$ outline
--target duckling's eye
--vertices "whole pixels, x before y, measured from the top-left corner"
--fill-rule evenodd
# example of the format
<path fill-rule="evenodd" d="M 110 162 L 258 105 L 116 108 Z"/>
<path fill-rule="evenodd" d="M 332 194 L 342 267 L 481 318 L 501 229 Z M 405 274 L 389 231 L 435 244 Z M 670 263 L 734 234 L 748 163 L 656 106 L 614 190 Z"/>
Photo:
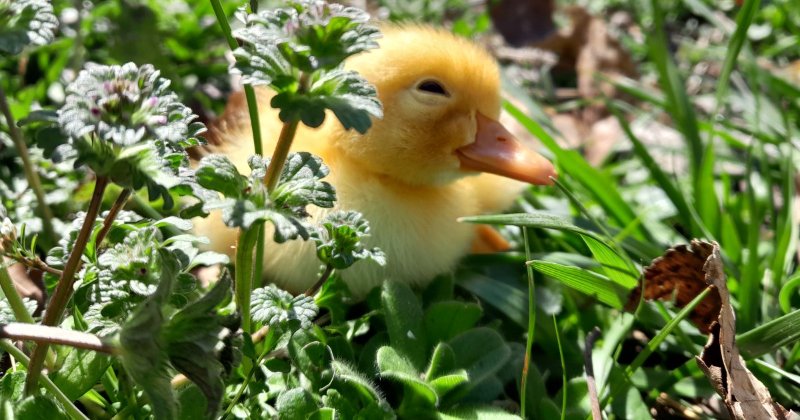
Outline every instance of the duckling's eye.
<path fill-rule="evenodd" d="M 445 96 L 449 96 L 449 94 L 445 88 L 438 82 L 434 80 L 425 80 L 420 83 L 417 87 L 418 90 L 426 92 Z"/>

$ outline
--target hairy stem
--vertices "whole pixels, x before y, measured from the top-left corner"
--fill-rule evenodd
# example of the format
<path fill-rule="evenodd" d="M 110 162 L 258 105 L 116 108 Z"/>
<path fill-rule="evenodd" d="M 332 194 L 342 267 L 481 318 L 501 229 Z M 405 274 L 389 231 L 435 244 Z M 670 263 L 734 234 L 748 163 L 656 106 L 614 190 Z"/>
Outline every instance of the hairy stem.
<path fill-rule="evenodd" d="M 16 320 L 30 324 L 34 323 L 34 320 L 28 312 L 20 295 L 18 294 L 8 273 L 5 266 L 0 265 L 0 288 L 5 296 L 15 316 Z"/>
<path fill-rule="evenodd" d="M 82 225 L 54 293 L 48 304 L 42 323 L 48 326 L 56 326 L 60 321 L 64 311 L 73 291 L 74 277 L 79 268 L 81 260 L 101 206 L 103 194 L 109 181 L 107 177 L 101 176 L 96 179 L 93 194 Z M 45 356 L 49 347 L 47 343 L 38 343 L 32 352 L 29 373 L 26 379 L 25 389 L 26 395 L 32 395 L 37 388 L 37 384 L 41 371 Z"/>
<path fill-rule="evenodd" d="M 42 379 L 43 386 L 60 402 L 72 419 L 88 420 L 88 417 L 81 412 L 73 403 L 47 376 L 43 376 Z M 0 349 L 8 353 L 26 367 L 30 366 L 30 362 L 27 356 L 20 350 L 7 340 L 0 340 Z"/>
<path fill-rule="evenodd" d="M 58 344 L 63 345 L 110 354 L 118 354 L 119 350 L 115 345 L 104 341 L 100 338 L 92 334 L 55 327 L 20 323 L 9 323 L 7 324 L 0 324 L 0 339 L 25 340 L 34 341 L 38 343 Z"/>
<path fill-rule="evenodd" d="M 254 248 L 258 235 L 259 225 L 255 225 L 247 229 L 241 229 L 239 237 L 235 259 L 235 291 L 236 303 L 240 312 L 242 329 L 247 333 L 251 333 L 250 314 L 250 299 L 253 286 L 254 266 Z"/>
<path fill-rule="evenodd" d="M 304 292 L 305 296 L 313 297 L 319 290 L 332 274 L 335 270 L 331 264 L 328 264 L 325 269 L 319 280 L 311 287 Z"/>
<path fill-rule="evenodd" d="M 115 201 L 109 211 L 103 222 L 103 226 L 99 232 L 95 241 L 98 247 L 99 247 L 110 230 L 113 225 L 113 222 L 116 218 L 121 210 L 125 205 L 132 194 L 132 190 L 128 188 L 122 190 L 120 194 Z"/>
<path fill-rule="evenodd" d="M 6 95 L 1 86 L 0 88 L 0 109 L 4 116 L 12 139 L 19 155 L 23 163 L 23 169 L 29 185 L 34 192 L 37 200 L 37 209 L 42 220 L 43 226 L 43 230 L 47 237 L 47 242 L 56 240 L 56 238 L 52 222 L 53 217 L 50 209 L 46 202 L 45 195 L 39 176 L 31 161 L 27 147 L 20 131 L 16 125 L 9 107 Z"/>
<path fill-rule="evenodd" d="M 38 270 L 52 274 L 56 276 L 61 277 L 62 271 L 48 265 L 43 261 L 37 257 L 32 259 L 19 255 L 8 255 L 7 257 L 30 268 Z"/>

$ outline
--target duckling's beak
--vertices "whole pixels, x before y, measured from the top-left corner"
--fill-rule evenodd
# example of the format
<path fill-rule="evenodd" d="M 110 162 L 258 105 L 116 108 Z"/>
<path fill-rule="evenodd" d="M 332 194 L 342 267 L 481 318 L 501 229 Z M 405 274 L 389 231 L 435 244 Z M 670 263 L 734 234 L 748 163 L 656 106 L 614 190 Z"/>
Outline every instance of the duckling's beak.
<path fill-rule="evenodd" d="M 500 123 L 478 112 L 476 116 L 477 122 L 477 131 L 474 142 L 456 150 L 461 163 L 461 168 L 465 170 L 487 172 L 538 185 L 550 185 L 554 182 L 549 178 L 557 176 L 553 164 L 535 151 L 527 148 L 517 139 Z"/>

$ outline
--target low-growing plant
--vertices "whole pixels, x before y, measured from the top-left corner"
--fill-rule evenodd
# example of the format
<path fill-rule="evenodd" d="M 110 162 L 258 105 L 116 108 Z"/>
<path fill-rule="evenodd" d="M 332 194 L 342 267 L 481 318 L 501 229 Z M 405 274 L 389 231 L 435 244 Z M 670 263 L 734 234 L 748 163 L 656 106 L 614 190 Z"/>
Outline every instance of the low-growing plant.
<path fill-rule="evenodd" d="M 0 256 L 0 352 L 0 413 L 4 418 L 57 417 L 80 418 L 519 418 L 588 418 L 594 409 L 616 418 L 644 418 L 662 406 L 687 408 L 716 396 L 694 360 L 709 337 L 684 321 L 715 289 L 699 288 L 682 309 L 663 303 L 639 303 L 644 268 L 675 244 L 698 238 L 716 241 L 738 320 L 736 342 L 745 362 L 783 407 L 797 407 L 799 347 L 797 249 L 794 134 L 798 125 L 800 89 L 755 63 L 758 52 L 771 57 L 795 49 L 770 47 L 765 40 L 788 43 L 778 27 L 796 32 L 795 15 L 784 0 L 759 10 L 758 2 L 744 1 L 733 26 L 715 21 L 704 5 L 691 1 L 693 11 L 718 23 L 730 41 L 717 59 L 721 71 L 704 93 L 715 101 L 710 111 L 685 92 L 683 48 L 673 57 L 664 21 L 685 12 L 682 7 L 663 14 L 659 0 L 633 9 L 640 22 L 652 22 L 656 28 L 645 36 L 648 61 L 641 66 L 658 80 L 658 90 L 619 78 L 611 81 L 628 99 L 602 98 L 631 144 L 596 168 L 577 152 L 563 148 L 535 103 L 517 91 L 504 108 L 549 150 L 562 174 L 552 192 L 524 194 L 515 214 L 468 217 L 461 222 L 509 226 L 514 252 L 466 257 L 455 273 L 437 278 L 423 291 L 388 281 L 358 302 L 337 274 L 355 264 L 385 264 L 392 256 L 364 245 L 370 222 L 357 212 L 337 210 L 314 222 L 306 207 L 334 208 L 337 191 L 324 180 L 329 170 L 319 156 L 288 152 L 299 124 L 316 127 L 333 117 L 345 128 L 364 133 L 383 112 L 374 87 L 341 65 L 349 57 L 376 47 L 380 33 L 363 10 L 312 0 L 296 0 L 257 12 L 257 2 L 199 2 L 190 15 L 155 1 L 73 5 L 66 1 L 0 1 Z M 243 83 L 256 150 L 244 175 L 223 155 L 209 155 L 191 165 L 187 150 L 202 145 L 205 113 L 223 108 L 214 89 L 227 87 L 229 73 Z M 276 242 L 313 240 L 320 274 L 316 284 L 298 296 L 261 282 L 262 258 Z M 685 143 L 687 170 L 675 174 L 665 169 L 634 127 L 667 115 Z M 201 249 L 208 239 L 193 235 L 191 219 L 219 210 L 226 225 L 239 231 L 235 259 Z M 262 151 L 255 89 L 268 89 L 283 126 L 274 151 Z M 394 20 L 438 20 L 443 14 L 431 5 L 444 4 L 461 13 L 466 2 L 379 2 Z M 20 265 L 41 276 L 47 299 L 22 298 L 16 289 Z M 144 17 L 128 56 L 121 48 L 134 11 Z M 750 42 L 746 36 L 752 24 L 776 23 L 768 36 Z M 209 284 L 196 278 L 197 267 L 221 265 L 223 269 Z M 479 31 L 489 18 L 485 11 L 470 32 Z M 223 57 L 225 42 L 235 62 L 228 67 Z M 235 10 L 235 30 L 226 17 Z"/>

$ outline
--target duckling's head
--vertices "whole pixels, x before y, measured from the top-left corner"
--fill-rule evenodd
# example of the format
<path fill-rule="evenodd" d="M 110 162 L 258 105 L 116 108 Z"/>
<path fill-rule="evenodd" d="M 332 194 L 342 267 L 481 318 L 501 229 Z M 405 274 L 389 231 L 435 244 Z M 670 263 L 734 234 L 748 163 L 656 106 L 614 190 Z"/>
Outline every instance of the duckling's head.
<path fill-rule="evenodd" d="M 375 86 L 384 108 L 384 118 L 373 120 L 373 125 L 364 136 L 349 131 L 338 137 L 334 145 L 340 152 L 369 171 L 407 184 L 428 186 L 443 185 L 471 173 L 488 172 L 536 184 L 548 184 L 555 173 L 551 163 L 535 152 L 526 148 L 497 121 L 501 111 L 500 82 L 498 64 L 483 48 L 443 30 L 420 26 L 387 26 L 382 28 L 383 38 L 379 40 L 380 48 L 351 58 L 346 67 L 356 70 Z"/>

